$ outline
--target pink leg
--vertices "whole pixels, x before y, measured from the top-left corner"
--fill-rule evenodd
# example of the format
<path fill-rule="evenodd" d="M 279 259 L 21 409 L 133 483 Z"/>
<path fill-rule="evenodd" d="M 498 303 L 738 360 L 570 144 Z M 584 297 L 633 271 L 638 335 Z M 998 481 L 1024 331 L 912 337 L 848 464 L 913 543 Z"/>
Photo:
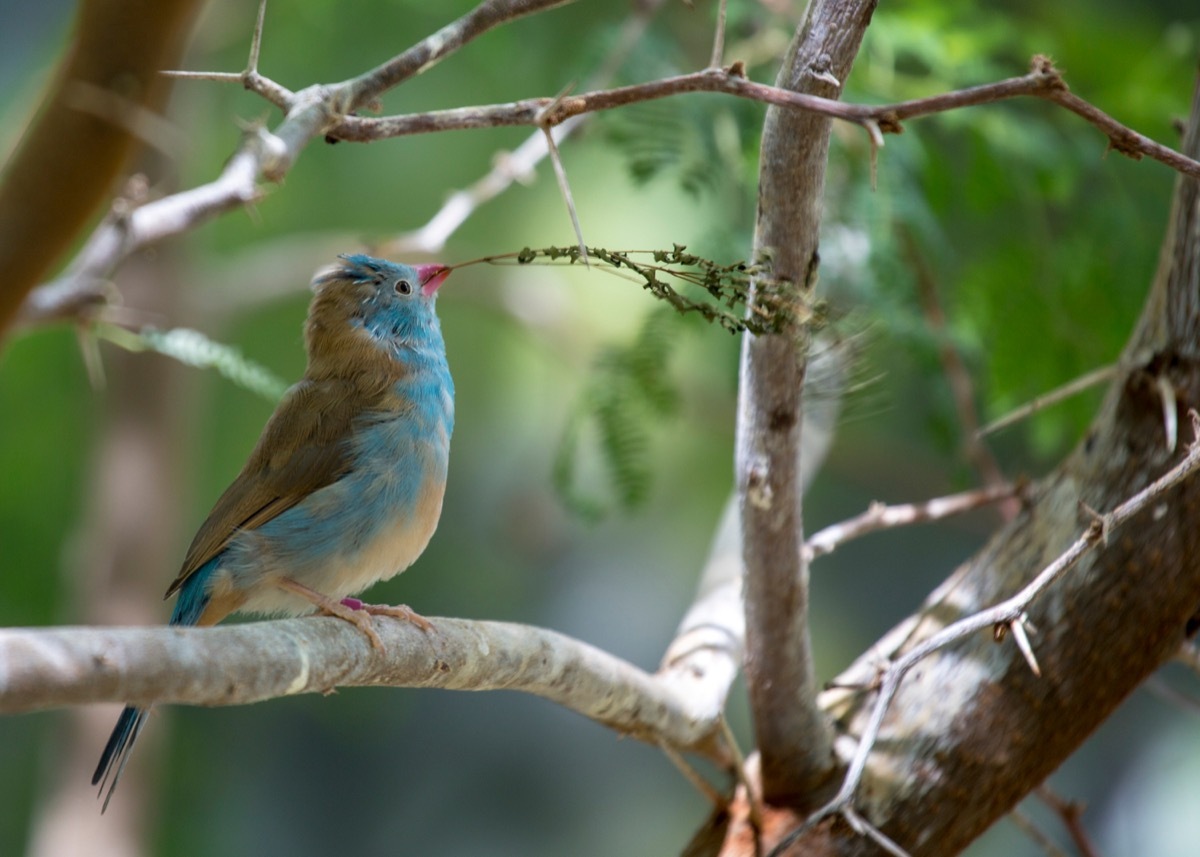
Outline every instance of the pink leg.
<path fill-rule="evenodd" d="M 432 624 L 422 616 L 418 614 L 406 605 L 386 605 L 368 604 L 356 598 L 349 597 L 341 600 L 341 604 L 352 610 L 365 612 L 369 615 L 384 615 L 406 620 L 426 632 L 432 629 Z"/>
<path fill-rule="evenodd" d="M 299 596 L 310 602 L 323 613 L 340 618 L 354 625 L 368 637 L 372 647 L 380 651 L 386 650 L 381 639 L 375 630 L 369 614 L 346 606 L 313 589 L 289 578 L 281 578 L 276 582 L 280 588 Z"/>

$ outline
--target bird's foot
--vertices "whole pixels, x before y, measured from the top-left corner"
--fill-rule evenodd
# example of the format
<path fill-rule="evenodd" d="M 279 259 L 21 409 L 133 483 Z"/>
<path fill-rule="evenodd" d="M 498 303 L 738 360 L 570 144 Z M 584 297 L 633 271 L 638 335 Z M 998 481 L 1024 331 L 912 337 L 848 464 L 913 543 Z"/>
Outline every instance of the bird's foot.
<path fill-rule="evenodd" d="M 329 605 L 318 605 L 318 609 L 322 613 L 342 619 L 352 624 L 365 634 L 368 638 L 372 647 L 381 652 L 386 651 L 382 641 L 374 627 L 370 614 L 358 611 L 330 599 Z"/>
<path fill-rule="evenodd" d="M 351 610 L 364 612 L 370 615 L 380 615 L 403 619 L 409 622 L 425 632 L 432 630 L 432 623 L 406 605 L 382 605 L 365 603 L 356 598 L 343 598 L 340 603 Z"/>
<path fill-rule="evenodd" d="M 379 634 L 371 620 L 372 613 L 383 611 L 372 605 L 366 605 L 354 597 L 341 601 L 336 601 L 329 596 L 288 577 L 281 577 L 276 582 L 277 586 L 304 599 L 327 616 L 335 616 L 353 625 L 365 634 L 371 642 L 371 647 L 384 651 L 383 640 L 379 640 Z M 411 620 L 413 616 L 425 625 L 421 630 L 427 630 L 429 623 L 407 607 L 403 607 L 409 614 L 400 616 Z M 372 606 L 370 611 L 365 609 Z M 413 621 L 420 627 L 420 623 Z"/>

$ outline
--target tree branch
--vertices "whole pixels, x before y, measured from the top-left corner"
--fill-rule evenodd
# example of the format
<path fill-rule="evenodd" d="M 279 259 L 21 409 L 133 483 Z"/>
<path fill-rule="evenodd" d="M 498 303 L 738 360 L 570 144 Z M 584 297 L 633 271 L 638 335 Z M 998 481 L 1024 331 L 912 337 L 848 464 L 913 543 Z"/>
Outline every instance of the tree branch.
<path fill-rule="evenodd" d="M 234 182 L 228 164 L 220 179 L 185 193 L 205 197 L 207 204 L 194 207 L 177 195 L 153 202 L 142 221 L 163 220 L 163 226 L 145 231 L 128 224 L 115 235 L 113 223 L 103 224 L 89 243 L 109 250 L 72 265 L 72 273 L 28 297 L 18 320 L 24 325 L 67 317 L 72 310 L 91 311 L 108 297 L 102 285 L 108 273 L 129 254 L 164 237 L 192 229 L 216 215 L 259 199 L 258 176 L 277 182 L 291 169 L 303 148 L 317 134 L 348 141 L 364 142 L 412 134 L 507 126 L 556 127 L 588 113 L 693 92 L 721 93 L 855 123 L 870 132 L 874 146 L 882 143 L 881 132 L 900 133 L 902 120 L 1023 96 L 1041 97 L 1077 113 L 1107 134 L 1114 149 L 1132 157 L 1149 156 L 1187 175 L 1200 177 L 1200 163 L 1126 127 L 1068 91 L 1059 73 L 1045 57 L 1035 57 L 1029 74 L 949 93 L 883 106 L 856 105 L 746 79 L 738 62 L 726 69 L 713 68 L 646 83 L 558 98 L 536 98 L 505 104 L 459 108 L 393 117 L 367 118 L 348 115 L 387 88 L 415 75 L 490 27 L 559 3 L 563 0 L 511 0 L 507 3 L 488 2 L 382 66 L 341 84 L 314 85 L 296 94 L 258 73 L 254 57 L 261 31 L 256 30 L 251 64 L 240 74 L 171 72 L 173 76 L 235 81 L 286 111 L 287 117 L 273 132 L 254 126 L 235 158 L 250 170 Z M 812 81 L 827 83 L 838 78 L 826 69 L 811 72 Z M 508 8 L 512 16 L 502 19 L 499 9 Z"/>
<path fill-rule="evenodd" d="M 917 503 L 893 505 L 872 503 L 867 511 L 853 518 L 825 527 L 807 540 L 805 548 L 810 560 L 829 554 L 845 543 L 870 533 L 885 529 L 935 521 L 961 514 L 1018 496 L 1023 488 L 1022 483 L 996 485 Z"/>
<path fill-rule="evenodd" d="M 888 666 L 881 679 L 880 688 L 870 719 L 860 739 L 842 787 L 832 801 L 814 816 L 818 818 L 841 811 L 852 804 L 866 767 L 867 757 L 875 746 L 887 709 L 906 674 L 920 662 L 954 642 L 985 629 L 995 629 L 999 640 L 1005 630 L 1026 624 L 1026 613 L 1032 604 L 1046 589 L 1080 561 L 1086 553 L 1108 543 L 1115 530 L 1158 500 L 1200 469 L 1200 415 L 1193 411 L 1191 417 L 1195 437 L 1183 459 L 1162 476 L 1105 515 L 1095 517 L 1088 529 L 1016 594 L 998 604 L 959 619 L 923 640 Z M 786 840 L 777 847 L 782 850 L 788 845 Z"/>
<path fill-rule="evenodd" d="M 563 5 L 572 0 L 485 0 L 470 12 L 385 63 L 334 88 L 345 91 L 347 96 L 342 113 L 349 113 L 368 104 L 379 96 L 410 78 L 420 74 L 452 54 L 478 36 L 496 27 L 529 15 Z"/>
<path fill-rule="evenodd" d="M 596 648 L 553 631 L 505 623 L 436 618 L 428 634 L 403 621 L 376 617 L 374 622 L 387 651 L 374 651 L 364 635 L 344 621 L 321 616 L 202 629 L 151 628 L 0 629 L 0 712 L 10 714 L 92 702 L 185 703 L 204 705 L 244 704 L 301 693 L 326 693 L 336 688 L 358 686 L 427 687 L 462 690 L 517 690 L 550 699 L 625 734 L 726 761 L 719 724 L 705 698 L 698 705 L 674 670 L 654 676 Z"/>
<path fill-rule="evenodd" d="M 113 269 L 132 253 L 163 238 L 190 230 L 221 213 L 254 201 L 261 195 L 256 183 L 260 176 L 276 183 L 286 175 L 309 142 L 336 127 L 349 112 L 377 97 L 380 93 L 431 66 L 487 30 L 536 11 L 562 4 L 563 0 L 486 0 L 474 10 L 376 69 L 338 85 L 315 85 L 294 93 L 259 74 L 255 63 L 262 31 L 256 29 L 247 70 L 236 77 L 245 87 L 285 110 L 285 119 L 271 131 L 259 125 L 251 127 L 241 145 L 216 181 L 145 204 L 125 218 L 110 218 L 94 233 L 80 257 L 72 264 L 70 274 L 19 306 L 21 324 L 62 317 L 67 307 L 92 308 L 106 296 L 98 287 Z M 0 197 L 0 212 L 23 210 Z M 7 321 L 0 306 L 0 332 Z"/>
<path fill-rule="evenodd" d="M 902 228 L 900 237 L 915 273 L 918 295 L 927 324 L 938 343 L 938 351 L 944 374 L 950 390 L 960 429 L 960 445 L 966 457 L 987 488 L 999 488 L 1008 483 L 995 456 L 979 431 L 979 419 L 975 401 L 974 385 L 965 361 L 950 337 L 944 312 L 939 298 L 937 282 L 926 258 L 921 252 L 911 231 Z M 1004 520 L 1011 520 L 1019 510 L 1016 502 L 1002 502 L 999 509 Z"/>
<path fill-rule="evenodd" d="M 936 842 L 938 853 L 956 853 L 1039 784 L 1141 683 L 1179 650 L 1200 602 L 1200 481 L 1189 479 L 1152 502 L 1103 549 L 1085 557 L 1075 571 L 1057 578 L 1028 606 L 1041 676 L 1033 675 L 1016 646 L 998 646 L 984 634 L 973 634 L 927 657 L 905 676 L 878 728 L 881 750 L 868 758 L 855 809 L 903 847 L 918 851 Z M 1034 569 L 1044 568 L 1078 537 L 1079 507 L 1112 508 L 1135 496 L 1181 458 L 1163 445 L 1161 375 L 1170 380 L 1179 410 L 1200 408 L 1200 245 L 1194 240 L 1200 220 L 1200 181 L 1179 177 L 1159 267 L 1142 316 L 1120 360 L 1118 374 L 1085 438 L 1054 472 L 1029 488 L 1026 507 L 984 547 L 930 595 L 921 609 L 887 634 L 836 681 L 837 688 L 822 695 L 822 704 L 846 736 L 864 736 L 876 717 L 878 697 L 846 689 L 878 686 L 881 662 L 898 663 L 959 620 L 1004 602 L 1030 585 Z M 791 855 L 836 839 L 843 854 L 874 854 L 875 846 L 865 840 L 845 841 L 846 826 L 827 818 L 804 833 L 787 853 Z M 1200 151 L 1200 83 L 1198 79 L 1183 149 L 1192 158 Z M 859 744 L 845 739 L 837 747 L 848 758 Z"/>
<path fill-rule="evenodd" d="M 737 62 L 727 68 L 711 68 L 646 83 L 585 93 L 560 99 L 541 97 L 503 104 L 475 106 L 388 117 L 348 117 L 328 133 L 337 139 L 362 142 L 423 133 L 508 126 L 538 126 L 540 117 L 553 126 L 575 116 L 688 93 L 721 93 L 774 106 L 791 107 L 887 133 L 902 133 L 902 121 L 1022 97 L 1040 97 L 1077 114 L 1108 136 L 1113 149 L 1136 159 L 1146 155 L 1185 175 L 1200 177 L 1200 162 L 1134 131 L 1072 93 L 1048 58 L 1035 56 L 1029 73 L 997 82 L 888 105 L 854 104 L 748 80 Z"/>
<path fill-rule="evenodd" d="M 5 271 L 0 287 L 0 337 L 10 327 L 29 292 L 50 272 L 111 191 L 114 181 L 144 137 L 148 119 L 158 126 L 158 110 L 167 97 L 170 83 L 158 75 L 158 70 L 179 60 L 193 19 L 201 4 L 196 0 L 133 0 L 123 3 L 88 0 L 80 3 L 68 48 L 42 108 L 5 165 L 0 184 L 0 270 Z"/>
<path fill-rule="evenodd" d="M 514 181 L 523 181 L 532 176 L 536 165 L 549 154 L 548 142 L 559 144 L 584 124 L 590 114 L 578 114 L 554 125 L 549 130 L 549 142 L 540 128 L 513 151 L 498 153 L 494 158 L 493 168 L 469 187 L 450 194 L 440 209 L 422 226 L 392 237 L 374 249 L 378 255 L 402 257 L 410 252 L 439 253 L 448 239 L 479 207 L 507 190 Z M 606 87 L 624 63 L 635 46 L 641 41 L 650 22 L 660 9 L 665 0 L 646 0 L 637 5 L 624 22 L 614 47 L 584 85 L 588 88 Z"/>
<path fill-rule="evenodd" d="M 814 790 L 832 774 L 834 761 L 829 724 L 816 704 L 816 689 L 808 622 L 808 567 L 804 558 L 798 457 L 801 421 L 801 394 L 811 336 L 802 311 L 816 280 L 818 240 L 831 120 L 814 112 L 784 110 L 775 105 L 767 112 L 762 139 L 754 259 L 766 261 L 769 274 L 752 280 L 750 307 L 778 302 L 796 307 L 779 334 L 743 337 L 735 463 L 742 523 L 747 636 L 746 675 L 761 763 L 762 795 L 765 802 L 787 804 L 814 800 Z M 815 2 L 808 8 L 782 66 L 776 88 L 803 93 L 837 92 L 836 82 L 846 79 L 875 2 Z"/>

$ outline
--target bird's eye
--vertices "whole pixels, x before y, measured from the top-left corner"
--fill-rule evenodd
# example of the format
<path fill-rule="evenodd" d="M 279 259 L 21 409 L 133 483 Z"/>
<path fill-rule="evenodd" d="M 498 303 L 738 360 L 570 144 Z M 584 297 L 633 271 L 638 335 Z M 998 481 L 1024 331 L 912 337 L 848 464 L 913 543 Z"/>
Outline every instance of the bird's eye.
<path fill-rule="evenodd" d="M 404 295 L 410 295 L 412 292 L 412 285 L 408 280 L 400 279 L 395 283 L 395 290 L 397 294 Z"/>

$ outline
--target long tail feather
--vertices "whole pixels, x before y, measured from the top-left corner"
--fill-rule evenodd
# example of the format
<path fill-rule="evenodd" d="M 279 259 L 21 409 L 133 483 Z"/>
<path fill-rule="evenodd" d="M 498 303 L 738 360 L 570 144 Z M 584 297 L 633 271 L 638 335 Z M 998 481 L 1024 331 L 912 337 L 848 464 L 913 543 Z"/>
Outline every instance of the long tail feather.
<path fill-rule="evenodd" d="M 99 795 L 105 796 L 101 812 L 106 810 L 130 756 L 132 749 L 149 714 L 149 709 L 127 706 L 122 712 L 109 738 L 92 778 L 92 786 L 99 786 Z M 173 626 L 193 626 L 197 624 L 210 600 L 207 590 L 208 579 L 219 563 L 219 556 L 213 558 L 188 579 L 181 589 L 169 624 Z"/>
<path fill-rule="evenodd" d="M 106 810 L 118 782 L 123 772 L 133 746 L 146 720 L 149 710 L 129 706 L 124 709 L 107 743 L 92 779 L 92 786 L 99 785 L 99 794 L 104 795 L 102 813 Z"/>

